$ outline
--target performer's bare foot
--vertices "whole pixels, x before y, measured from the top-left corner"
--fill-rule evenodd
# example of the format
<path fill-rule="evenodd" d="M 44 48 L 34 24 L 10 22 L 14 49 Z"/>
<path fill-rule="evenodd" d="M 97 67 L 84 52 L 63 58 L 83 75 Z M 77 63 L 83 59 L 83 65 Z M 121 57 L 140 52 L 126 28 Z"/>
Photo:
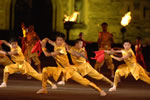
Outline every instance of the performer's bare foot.
<path fill-rule="evenodd" d="M 37 94 L 47 94 L 48 93 L 47 89 L 43 88 L 41 90 L 40 88 L 37 92 Z"/>
<path fill-rule="evenodd" d="M 27 76 L 27 80 L 28 78 L 29 80 L 33 78 L 31 76 Z"/>
<path fill-rule="evenodd" d="M 64 81 L 60 81 L 56 84 L 61 85 L 65 85 L 65 82 Z"/>
<path fill-rule="evenodd" d="M 4 88 L 7 87 L 6 83 L 2 82 L 4 83 L 1 83 L 0 88 Z"/>
<path fill-rule="evenodd" d="M 113 92 L 116 91 L 116 86 L 114 86 L 110 88 L 109 91 L 109 92 Z"/>
<path fill-rule="evenodd" d="M 55 84 L 53 84 L 52 87 L 52 89 L 57 89 L 57 85 Z"/>
<path fill-rule="evenodd" d="M 107 94 L 103 89 L 100 93 L 101 96 L 106 96 Z"/>

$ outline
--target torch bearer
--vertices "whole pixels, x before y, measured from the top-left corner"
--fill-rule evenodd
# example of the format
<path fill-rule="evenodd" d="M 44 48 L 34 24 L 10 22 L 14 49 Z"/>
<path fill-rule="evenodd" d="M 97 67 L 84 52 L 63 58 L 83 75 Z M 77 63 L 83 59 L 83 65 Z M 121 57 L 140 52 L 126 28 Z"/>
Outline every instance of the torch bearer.
<path fill-rule="evenodd" d="M 64 15 L 64 28 L 66 29 L 67 33 L 67 38 L 66 40 L 68 43 L 69 39 L 69 32 L 71 28 L 72 28 L 75 23 L 77 19 L 77 17 L 79 13 L 80 12 L 75 12 L 70 16 Z"/>
<path fill-rule="evenodd" d="M 120 30 L 122 34 L 122 41 L 126 40 L 125 39 L 125 35 L 126 29 L 125 27 L 131 22 L 131 12 L 130 11 L 128 12 L 122 17 L 121 24 L 123 26 Z"/>

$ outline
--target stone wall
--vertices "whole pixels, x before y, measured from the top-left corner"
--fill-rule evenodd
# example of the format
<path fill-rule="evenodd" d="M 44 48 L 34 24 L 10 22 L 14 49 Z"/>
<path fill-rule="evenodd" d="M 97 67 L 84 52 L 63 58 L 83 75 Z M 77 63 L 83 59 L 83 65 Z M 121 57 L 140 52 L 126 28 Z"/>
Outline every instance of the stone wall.
<path fill-rule="evenodd" d="M 10 6 L 11 0 L 0 0 L 0 30 L 8 30 L 9 28 L 10 14 Z"/>
<path fill-rule="evenodd" d="M 75 10 L 79 10 L 81 14 L 78 20 L 77 19 L 77 24 L 74 25 L 70 32 L 70 38 L 71 40 L 75 40 L 80 32 L 83 32 L 85 40 L 90 41 L 96 42 L 98 37 L 98 32 L 102 30 L 101 29 L 100 24 L 103 22 L 107 22 L 109 26 L 108 31 L 112 33 L 114 37 L 115 43 L 121 43 L 122 41 L 122 35 L 120 31 L 121 25 L 120 26 L 121 17 L 130 10 L 131 12 L 132 20 L 130 24 L 126 27 L 127 30 L 125 34 L 125 39 L 129 39 L 133 42 L 135 42 L 135 37 L 139 36 L 143 37 L 143 42 L 148 42 L 149 44 L 150 36 L 150 0 L 50 0 L 52 1 L 53 9 L 53 29 L 54 31 L 58 31 L 66 33 L 66 31 L 64 28 L 63 17 L 64 19 L 64 14 L 71 15 Z M 10 5 L 12 0 L 0 0 L 0 30 L 9 30 L 10 28 L 10 18 L 13 18 L 13 16 L 10 17 Z M 75 4 L 76 6 L 78 8 L 75 8 Z M 13 14 L 15 12 L 12 12 L 12 16 Z M 12 19 L 12 23 L 13 25 L 13 21 Z"/>
<path fill-rule="evenodd" d="M 83 11 L 86 12 L 84 16 L 85 16 L 88 18 L 82 17 L 85 21 L 85 23 L 82 23 L 87 27 L 82 27 L 76 28 L 71 30 L 70 35 L 70 39 L 74 40 L 74 39 L 78 38 L 78 35 L 80 31 L 84 32 L 84 37 L 86 40 L 95 42 L 97 41 L 98 33 L 100 30 L 101 32 L 101 28 L 98 24 L 100 25 L 102 22 L 106 22 L 109 24 L 108 31 L 112 33 L 114 37 L 115 43 L 121 43 L 122 41 L 122 35 L 120 31 L 120 29 L 123 27 L 120 25 L 121 17 L 130 10 L 131 12 L 132 20 L 130 24 L 126 27 L 127 30 L 125 34 L 125 39 L 130 39 L 134 44 L 136 36 L 140 36 L 143 37 L 143 42 L 147 42 L 150 43 L 148 40 L 150 39 L 150 16 L 150 1 L 148 0 L 84 0 L 86 4 L 84 4 L 85 7 Z"/>

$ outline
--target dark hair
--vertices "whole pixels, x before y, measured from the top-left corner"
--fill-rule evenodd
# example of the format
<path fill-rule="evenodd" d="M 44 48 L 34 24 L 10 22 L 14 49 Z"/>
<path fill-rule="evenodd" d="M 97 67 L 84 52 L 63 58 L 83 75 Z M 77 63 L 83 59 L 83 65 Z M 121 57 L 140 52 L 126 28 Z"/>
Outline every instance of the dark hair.
<path fill-rule="evenodd" d="M 123 44 L 126 42 L 130 43 L 131 45 L 131 41 L 129 40 L 125 40 L 124 39 Z"/>
<path fill-rule="evenodd" d="M 105 22 L 104 21 L 101 25 L 101 26 L 105 25 L 107 26 L 109 25 Z"/>
<path fill-rule="evenodd" d="M 57 32 L 56 34 L 56 38 L 59 37 L 63 38 L 65 41 L 65 35 L 63 33 Z"/>
<path fill-rule="evenodd" d="M 16 37 L 12 37 L 9 41 L 10 43 L 14 42 L 18 42 Z"/>
<path fill-rule="evenodd" d="M 142 40 L 143 39 L 139 36 L 135 38 L 138 40 Z"/>
<path fill-rule="evenodd" d="M 80 31 L 79 36 L 83 35 L 83 32 L 81 32 Z"/>
<path fill-rule="evenodd" d="M 81 39 L 76 39 L 75 41 L 75 45 L 76 44 L 81 41 L 83 42 L 83 40 Z"/>

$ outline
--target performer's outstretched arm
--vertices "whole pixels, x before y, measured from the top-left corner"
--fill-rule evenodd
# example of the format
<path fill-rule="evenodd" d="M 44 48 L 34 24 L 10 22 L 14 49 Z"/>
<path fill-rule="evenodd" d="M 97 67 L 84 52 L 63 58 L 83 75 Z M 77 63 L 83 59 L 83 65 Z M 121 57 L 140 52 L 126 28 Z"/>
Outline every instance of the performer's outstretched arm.
<path fill-rule="evenodd" d="M 52 52 L 48 52 L 46 46 L 46 44 L 49 40 L 51 43 L 50 44 L 54 45 L 55 42 L 52 41 L 47 38 L 45 38 L 44 40 L 43 38 L 41 45 L 42 43 L 42 50 L 45 56 L 49 57 L 50 56 L 56 56 L 56 55 L 60 53 L 58 51 Z"/>
<path fill-rule="evenodd" d="M 133 56 L 132 55 L 130 52 L 128 55 L 120 57 L 118 57 L 111 55 L 112 58 L 118 61 L 121 61 L 126 59 Z"/>
<path fill-rule="evenodd" d="M 1 50 L 0 49 L 0 54 L 5 55 L 7 54 L 5 51 Z"/>
<path fill-rule="evenodd" d="M 6 45 L 6 46 L 11 47 L 11 44 L 5 40 L 0 40 L 0 41 Z"/>
<path fill-rule="evenodd" d="M 50 45 L 54 46 L 55 44 L 56 43 L 48 38 L 45 38 L 41 41 L 46 43 L 48 42 Z"/>

